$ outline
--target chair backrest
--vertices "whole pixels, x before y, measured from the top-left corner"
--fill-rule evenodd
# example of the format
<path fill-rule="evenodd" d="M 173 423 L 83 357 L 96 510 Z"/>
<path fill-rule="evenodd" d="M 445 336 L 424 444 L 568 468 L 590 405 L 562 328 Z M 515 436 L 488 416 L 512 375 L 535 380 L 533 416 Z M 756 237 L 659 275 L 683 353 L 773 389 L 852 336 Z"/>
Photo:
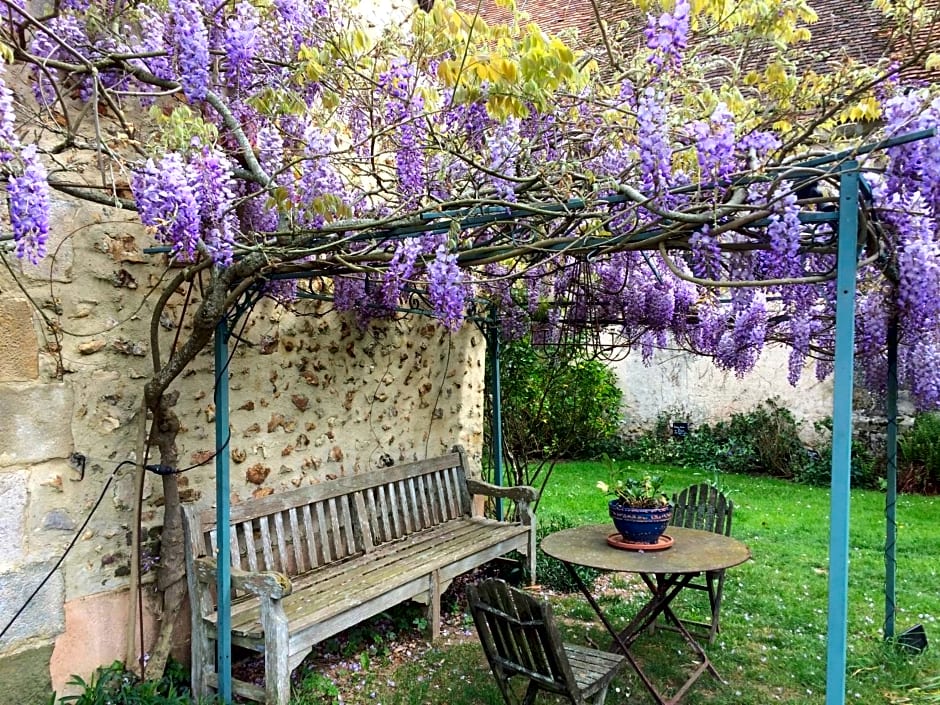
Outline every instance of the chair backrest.
<path fill-rule="evenodd" d="M 673 497 L 674 512 L 671 524 L 675 526 L 704 530 L 726 535 L 731 534 L 733 503 L 721 491 L 707 483 L 700 483 L 686 488 Z"/>
<path fill-rule="evenodd" d="M 540 688 L 577 699 L 578 688 L 565 652 L 561 637 L 554 623 L 550 605 L 497 579 L 489 579 L 476 586 L 470 586 L 468 590 L 470 608 L 484 651 L 502 691 L 507 679 L 515 675 L 522 675 L 536 682 Z"/>

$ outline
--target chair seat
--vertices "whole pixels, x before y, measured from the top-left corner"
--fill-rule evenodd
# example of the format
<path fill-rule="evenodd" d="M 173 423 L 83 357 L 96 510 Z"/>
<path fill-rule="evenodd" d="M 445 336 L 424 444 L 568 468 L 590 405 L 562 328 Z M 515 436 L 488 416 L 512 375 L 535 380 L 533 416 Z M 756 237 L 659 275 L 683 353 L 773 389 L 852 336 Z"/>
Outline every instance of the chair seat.
<path fill-rule="evenodd" d="M 623 655 L 604 651 L 569 643 L 564 643 L 563 647 L 579 688 L 587 695 L 593 694 L 599 685 L 609 681 L 608 674 L 615 673 L 623 665 L 624 659 Z"/>

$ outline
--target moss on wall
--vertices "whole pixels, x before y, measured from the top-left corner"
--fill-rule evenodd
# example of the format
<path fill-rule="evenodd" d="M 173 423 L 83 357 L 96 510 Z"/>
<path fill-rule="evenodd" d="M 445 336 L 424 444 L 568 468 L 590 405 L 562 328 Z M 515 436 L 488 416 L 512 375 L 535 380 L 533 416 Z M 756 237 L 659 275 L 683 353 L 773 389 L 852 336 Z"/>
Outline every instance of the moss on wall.
<path fill-rule="evenodd" d="M 3 702 L 21 705 L 47 705 L 52 693 L 52 688 L 49 670 L 49 663 L 53 649 L 52 644 L 0 657 L 0 681 L 3 685 Z"/>

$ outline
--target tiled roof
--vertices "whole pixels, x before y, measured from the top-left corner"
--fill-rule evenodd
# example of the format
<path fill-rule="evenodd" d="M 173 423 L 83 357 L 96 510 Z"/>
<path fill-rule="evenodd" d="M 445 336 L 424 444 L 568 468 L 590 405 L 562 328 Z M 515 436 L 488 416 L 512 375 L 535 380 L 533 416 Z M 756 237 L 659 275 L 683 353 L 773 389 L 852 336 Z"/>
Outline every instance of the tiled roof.
<path fill-rule="evenodd" d="M 864 63 L 872 63 L 886 56 L 901 58 L 930 45 L 940 49 L 940 0 L 927 0 L 928 5 L 935 9 L 936 21 L 930 31 L 924 32 L 914 40 L 914 47 L 909 41 L 891 37 L 887 22 L 880 11 L 873 9 L 870 3 L 857 0 L 816 0 L 810 3 L 820 19 L 809 27 L 813 38 L 800 45 L 803 57 L 801 69 L 812 68 L 818 71 L 830 69 L 847 58 Z M 554 33 L 576 29 L 579 39 L 577 43 L 583 48 L 602 49 L 602 42 L 591 0 L 517 0 L 517 7 L 543 28 Z M 629 0 L 597 0 L 598 11 L 613 35 L 621 21 L 630 25 L 627 33 L 617 37 L 618 41 L 642 42 L 647 17 Z M 508 21 L 510 13 L 496 4 L 495 0 L 457 0 L 457 8 L 466 13 L 478 12 L 487 22 Z M 906 72 L 906 78 L 940 79 L 940 72 L 929 73 L 920 66 Z"/>

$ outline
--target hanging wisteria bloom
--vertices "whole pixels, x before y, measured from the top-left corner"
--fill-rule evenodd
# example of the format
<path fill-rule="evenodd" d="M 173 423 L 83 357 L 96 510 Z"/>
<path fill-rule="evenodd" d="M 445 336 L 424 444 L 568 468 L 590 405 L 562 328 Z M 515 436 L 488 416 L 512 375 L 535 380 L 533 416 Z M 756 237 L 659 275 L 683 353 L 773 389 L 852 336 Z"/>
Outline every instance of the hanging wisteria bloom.
<path fill-rule="evenodd" d="M 409 209 L 418 207 L 424 194 L 428 192 L 426 157 L 422 146 L 426 130 L 420 116 L 424 109 L 424 99 L 416 89 L 416 72 L 414 66 L 403 60 L 394 60 L 388 71 L 382 73 L 379 77 L 377 88 L 384 98 L 385 105 L 384 112 L 387 123 L 394 127 L 394 138 L 396 142 L 395 161 L 398 180 L 398 190 L 402 206 Z"/>
<path fill-rule="evenodd" d="M 427 265 L 428 287 L 428 293 L 435 312 L 444 326 L 455 331 L 460 328 L 464 320 L 467 292 L 463 274 L 457 264 L 457 259 L 455 254 L 448 252 L 446 245 L 442 244 L 436 250 L 434 260 Z"/>
<path fill-rule="evenodd" d="M 17 257 L 36 264 L 46 255 L 46 244 L 49 232 L 49 214 L 50 204 L 46 169 L 39 159 L 35 145 L 27 145 L 20 154 L 23 167 L 21 174 L 10 178 L 7 187 L 10 211 L 10 218 Z"/>
<path fill-rule="evenodd" d="M 699 181 L 708 184 L 720 183 L 737 169 L 734 157 L 736 139 L 734 117 L 726 105 L 720 102 L 707 120 L 693 122 L 689 128 L 689 136 L 695 148 L 699 167 Z M 717 199 L 718 190 L 714 195 Z"/>
<path fill-rule="evenodd" d="M 639 98 L 637 110 L 637 141 L 639 146 L 640 160 L 641 186 L 646 196 L 654 196 L 668 185 L 672 171 L 672 148 L 668 139 L 669 132 L 667 124 L 668 118 L 664 95 L 652 87 L 647 87 Z"/>
<path fill-rule="evenodd" d="M 650 61 L 658 70 L 666 66 L 678 66 L 681 62 L 688 44 L 688 38 L 690 22 L 690 5 L 689 0 L 677 0 L 673 12 L 664 12 L 658 18 L 651 14 L 648 18 L 648 23 L 645 33 L 648 48 L 653 51 Z"/>
<path fill-rule="evenodd" d="M 13 106 L 13 94 L 3 79 L 3 64 L 0 60 L 0 163 L 9 161 L 15 157 L 15 151 L 19 146 L 19 140 L 16 134 L 14 125 L 15 117 Z"/>
<path fill-rule="evenodd" d="M 490 144 L 490 160 L 489 167 L 494 173 L 491 180 L 497 199 L 512 201 L 516 199 L 514 187 L 514 183 L 500 175 L 514 175 L 517 156 L 521 149 L 519 129 L 520 123 L 516 118 L 511 118 L 502 123 L 495 126 Z"/>
<path fill-rule="evenodd" d="M 174 44 L 178 59 L 183 92 L 190 101 L 200 101 L 205 99 L 210 83 L 209 63 L 210 64 L 208 31 L 202 15 L 202 7 L 194 0 L 169 0 L 169 5 L 174 21 Z"/>
<path fill-rule="evenodd" d="M 249 81 L 251 65 L 257 51 L 259 22 L 260 18 L 258 11 L 253 4 L 246 2 L 240 2 L 236 7 L 235 15 L 231 18 L 225 31 L 224 43 L 226 59 L 226 76 L 232 86 L 244 88 Z"/>
<path fill-rule="evenodd" d="M 200 210 L 192 173 L 180 154 L 172 152 L 163 157 L 158 164 L 151 159 L 132 176 L 131 185 L 142 223 L 155 229 L 157 240 L 172 245 L 172 253 L 185 261 L 195 260 L 202 234 Z"/>
<path fill-rule="evenodd" d="M 201 212 L 203 237 L 207 251 L 215 263 L 221 266 L 228 266 L 232 264 L 235 241 L 238 233 L 239 225 L 234 206 L 235 200 L 234 194 L 235 184 L 232 174 L 233 166 L 230 160 L 218 150 L 205 147 L 194 156 L 192 163 L 194 175 L 194 183 Z"/>

